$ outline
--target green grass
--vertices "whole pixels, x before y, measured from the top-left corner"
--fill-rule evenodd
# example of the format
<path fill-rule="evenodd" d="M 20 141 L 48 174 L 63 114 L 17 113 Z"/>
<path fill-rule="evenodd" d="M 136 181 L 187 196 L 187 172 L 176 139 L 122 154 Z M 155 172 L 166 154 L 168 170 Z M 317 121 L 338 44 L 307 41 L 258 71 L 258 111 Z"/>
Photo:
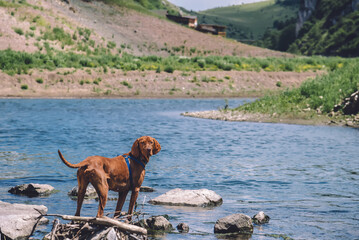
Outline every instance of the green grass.
<path fill-rule="evenodd" d="M 81 68 L 85 67 L 89 72 L 93 68 L 103 68 L 120 69 L 124 72 L 138 70 L 142 71 L 162 69 L 167 72 L 171 73 L 177 70 L 182 72 L 199 71 L 216 71 L 221 70 L 228 71 L 232 70 L 243 71 L 265 71 L 269 72 L 288 71 L 300 72 L 321 70 L 326 71 L 331 71 L 336 69 L 343 64 L 347 60 L 340 58 L 310 57 L 284 58 L 246 58 L 230 56 L 211 56 L 205 57 L 181 58 L 177 56 L 172 56 L 164 58 L 155 56 L 150 56 L 138 57 L 123 53 L 122 56 L 112 54 L 108 52 L 92 53 L 86 55 L 68 52 L 55 51 L 44 42 L 47 53 L 34 52 L 36 53 L 17 52 L 10 49 L 0 51 L 0 69 L 11 75 L 18 74 L 27 73 L 29 69 L 43 69 L 54 70 L 58 68 Z"/>
<path fill-rule="evenodd" d="M 291 18 L 296 17 L 299 9 L 299 1 L 294 1 L 290 7 L 282 4 L 276 3 L 278 1 L 272 0 L 268 0 L 260 2 L 248 4 L 217 8 L 199 12 L 198 17 L 199 23 L 218 24 L 227 26 L 227 35 L 228 37 L 240 40 L 254 40 L 260 38 L 268 28 L 272 28 L 275 21 L 284 21 Z"/>
<path fill-rule="evenodd" d="M 165 0 L 101 0 L 104 2 L 108 4 L 113 4 L 121 7 L 125 7 L 131 9 L 147 14 L 153 15 L 155 14 L 150 11 L 155 10 L 166 10 L 172 14 L 178 14 L 178 9 L 167 1 Z"/>
<path fill-rule="evenodd" d="M 349 59 L 344 63 L 342 67 L 338 68 L 326 75 L 318 76 L 317 78 L 305 81 L 300 87 L 292 90 L 285 90 L 278 94 L 268 95 L 252 103 L 250 103 L 240 106 L 234 110 L 253 112 L 257 112 L 267 114 L 276 114 L 280 116 L 308 117 L 316 115 L 317 111 L 326 114 L 331 112 L 336 104 L 338 104 L 345 98 L 349 96 L 355 91 L 359 90 L 359 59 Z"/>

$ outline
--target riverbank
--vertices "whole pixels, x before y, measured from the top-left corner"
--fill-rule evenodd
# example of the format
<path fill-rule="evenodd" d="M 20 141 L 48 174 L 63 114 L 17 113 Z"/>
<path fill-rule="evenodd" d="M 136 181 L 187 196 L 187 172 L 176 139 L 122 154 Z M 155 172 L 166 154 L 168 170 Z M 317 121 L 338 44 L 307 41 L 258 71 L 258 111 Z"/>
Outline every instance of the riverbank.
<path fill-rule="evenodd" d="M 276 91 L 288 88 L 298 87 L 304 81 L 309 78 L 315 78 L 320 72 L 276 72 L 228 71 L 191 71 L 187 72 L 175 71 L 173 73 L 150 71 L 130 71 L 126 72 L 119 70 L 111 69 L 110 72 L 104 73 L 101 68 L 100 70 L 90 69 L 58 69 L 54 71 L 37 70 L 35 69 L 27 74 L 16 75 L 12 76 L 0 72 L 1 85 L 0 90 L 0 97 L 5 98 L 11 97 L 24 98 L 109 98 L 194 98 L 219 97 L 223 98 L 240 97 L 257 97 L 262 96 L 269 91 Z"/>
<path fill-rule="evenodd" d="M 308 125 L 314 125 L 319 126 L 323 125 L 336 126 L 345 126 L 350 127 L 359 128 L 359 114 L 355 116 L 345 116 L 339 115 L 330 117 L 325 115 L 317 115 L 313 117 L 309 118 L 305 118 L 282 116 L 273 115 L 258 113 L 250 113 L 242 111 L 230 110 L 212 110 L 214 111 L 191 112 L 182 113 L 183 116 L 207 119 L 227 121 L 251 122 L 268 123 L 283 123 L 287 124 Z"/>

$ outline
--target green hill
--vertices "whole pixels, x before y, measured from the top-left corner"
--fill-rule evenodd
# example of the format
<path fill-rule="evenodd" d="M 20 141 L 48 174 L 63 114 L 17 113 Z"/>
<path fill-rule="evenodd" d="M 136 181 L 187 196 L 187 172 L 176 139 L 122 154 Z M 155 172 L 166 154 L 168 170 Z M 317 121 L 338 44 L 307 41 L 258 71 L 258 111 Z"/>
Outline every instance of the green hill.
<path fill-rule="evenodd" d="M 339 56 L 348 57 L 355 57 L 359 56 L 359 19 L 358 2 L 355 6 L 356 1 L 348 0 L 339 1 L 333 0 L 318 0 L 309 19 L 302 24 L 300 31 L 296 33 L 296 28 L 300 22 L 293 22 L 280 28 L 269 31 L 267 31 L 263 38 L 254 44 L 263 47 L 283 51 L 287 51 L 298 54 L 311 55 Z M 301 6 L 300 13 L 305 13 L 308 9 L 303 0 Z"/>
<path fill-rule="evenodd" d="M 179 7 L 171 3 L 166 0 L 101 0 L 104 2 L 108 4 L 113 4 L 126 7 L 132 9 L 142 12 L 150 13 L 149 12 L 149 11 L 156 10 L 166 10 L 172 14 L 178 14 L 179 12 Z"/>
<path fill-rule="evenodd" d="M 261 38 L 267 29 L 271 29 L 279 22 L 285 22 L 296 17 L 299 9 L 299 0 L 270 0 L 249 4 L 237 5 L 212 9 L 200 12 L 197 14 L 199 23 L 226 25 L 227 27 L 227 37 L 242 41 L 253 41 Z"/>
<path fill-rule="evenodd" d="M 336 1 L 334 0 L 319 0 L 316 8 L 312 16 L 304 25 L 300 31 L 296 40 L 290 45 L 289 50 L 290 52 L 299 53 L 307 55 L 324 55 L 329 56 L 333 55 L 347 57 L 355 57 L 359 56 L 359 17 L 358 4 L 354 5 L 355 1 L 349 0 Z"/>

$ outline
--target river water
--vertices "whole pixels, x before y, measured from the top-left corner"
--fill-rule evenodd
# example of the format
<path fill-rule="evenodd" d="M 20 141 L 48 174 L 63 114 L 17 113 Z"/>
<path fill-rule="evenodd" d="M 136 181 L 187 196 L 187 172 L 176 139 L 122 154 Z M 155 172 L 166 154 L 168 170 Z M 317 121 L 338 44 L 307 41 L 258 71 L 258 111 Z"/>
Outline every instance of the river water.
<path fill-rule="evenodd" d="M 151 158 L 143 185 L 155 188 L 155 193 L 140 193 L 138 200 L 140 211 L 150 215 L 169 214 L 173 226 L 185 221 L 190 227 L 190 233 L 185 235 L 173 233 L 156 237 L 162 239 L 221 239 L 212 232 L 217 219 L 235 213 L 242 213 L 251 216 L 262 210 L 271 217 L 269 224 L 255 227 L 252 239 L 359 239 L 359 130 L 353 128 L 240 122 L 226 122 L 182 117 L 180 112 L 217 109 L 225 105 L 224 99 L 207 100 L 139 100 L 105 99 L 56 100 L 42 99 L 2 99 L 0 103 L 0 200 L 13 203 L 44 204 L 49 208 L 48 213 L 75 214 L 76 202 L 67 197 L 67 192 L 77 184 L 76 171 L 65 166 L 56 154 L 59 148 L 70 162 L 76 163 L 91 155 L 112 157 L 129 151 L 135 139 L 143 135 L 154 136 L 162 146 L 162 151 Z M 192 189 L 206 188 L 214 191 L 223 197 L 223 205 L 209 209 L 198 208 L 153 206 L 147 203 L 148 200 L 175 188 Z M 7 192 L 10 187 L 25 183 L 50 184 L 60 191 L 48 197 L 34 198 L 12 195 Z M 82 209 L 83 216 L 96 216 L 98 203 L 94 200 L 87 200 Z M 36 239 L 52 228 L 51 224 L 39 228 L 35 234 Z M 105 209 L 107 213 L 114 212 L 116 201 L 109 201 Z M 241 104 L 246 100 L 237 99 L 228 101 L 231 107 Z M 129 197 L 123 210 L 127 210 Z"/>

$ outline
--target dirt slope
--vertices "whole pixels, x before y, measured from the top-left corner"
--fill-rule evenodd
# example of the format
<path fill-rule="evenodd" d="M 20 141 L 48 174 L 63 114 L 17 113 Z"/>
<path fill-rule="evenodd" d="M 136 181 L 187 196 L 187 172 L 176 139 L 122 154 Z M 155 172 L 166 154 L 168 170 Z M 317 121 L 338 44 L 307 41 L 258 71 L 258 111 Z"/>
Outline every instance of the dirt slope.
<path fill-rule="evenodd" d="M 70 1 L 70 4 L 57 0 L 42 1 L 34 0 L 26 1 L 33 7 L 23 7 L 14 9 L 10 8 L 0 8 L 0 22 L 1 28 L 0 45 L 0 49 L 5 49 L 9 47 L 15 50 L 34 51 L 38 49 L 34 46 L 36 39 L 15 33 L 13 28 L 19 28 L 24 29 L 24 33 L 30 26 L 34 17 L 41 15 L 51 27 L 57 26 L 61 27 L 70 32 L 77 27 L 87 28 L 92 30 L 102 40 L 115 42 L 117 46 L 124 44 L 129 48 L 131 53 L 137 55 L 146 55 L 150 54 L 159 55 L 168 55 L 170 50 L 174 47 L 182 47 L 185 52 L 179 51 L 178 54 L 188 54 L 191 48 L 196 49 L 196 52 L 220 55 L 255 56 L 290 56 L 286 54 L 243 44 L 235 41 L 199 32 L 158 17 L 146 15 L 132 10 L 115 6 L 110 6 L 98 1 L 84 2 L 79 0 L 75 1 Z"/>
<path fill-rule="evenodd" d="M 291 55 L 250 46 L 216 36 L 202 33 L 160 18 L 139 13 L 133 10 L 108 5 L 95 1 L 87 2 L 72 0 L 70 4 L 57 0 L 27 0 L 25 4 L 13 4 L 13 1 L 7 1 L 8 5 L 0 8 L 0 50 L 9 48 L 19 51 L 31 52 L 40 51 L 46 54 L 46 47 L 64 51 L 73 51 L 86 55 L 86 50 L 78 50 L 84 46 L 89 47 L 93 51 L 99 48 L 109 49 L 108 44 L 115 43 L 116 47 L 111 49 L 112 53 L 125 52 L 137 55 L 154 55 L 167 56 L 171 54 L 192 56 L 203 55 L 228 55 L 262 57 L 292 57 Z M 88 68 L 78 69 L 58 69 L 54 71 L 31 69 L 26 72 L 10 75 L 0 72 L 0 97 L 133 97 L 137 98 L 148 97 L 231 97 L 260 96 L 267 91 L 296 86 L 309 77 L 315 77 L 316 73 L 264 72 L 212 71 L 183 72 L 177 71 L 173 73 L 150 71 L 133 71 L 126 72 L 112 68 L 105 73 L 103 69 Z M 58 40 L 44 39 L 47 33 L 52 34 L 55 27 L 65 32 L 76 43 L 67 45 Z M 86 40 L 86 34 L 79 33 L 91 31 Z M 282 87 L 276 86 L 279 81 Z"/>

